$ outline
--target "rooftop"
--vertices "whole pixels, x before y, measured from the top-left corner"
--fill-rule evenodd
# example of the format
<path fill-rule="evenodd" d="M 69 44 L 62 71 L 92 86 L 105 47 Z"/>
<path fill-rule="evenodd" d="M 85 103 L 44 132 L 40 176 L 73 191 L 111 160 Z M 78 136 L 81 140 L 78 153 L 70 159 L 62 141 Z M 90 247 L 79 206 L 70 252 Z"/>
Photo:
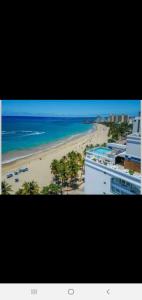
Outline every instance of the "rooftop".
<path fill-rule="evenodd" d="M 133 176 L 138 179 L 141 179 L 141 174 L 135 171 L 133 175 L 130 175 L 129 170 L 123 167 L 125 166 L 121 165 L 123 164 L 115 163 L 115 157 L 125 157 L 125 153 L 124 149 L 111 149 L 104 147 L 97 147 L 99 148 L 94 148 L 89 151 L 87 151 L 86 155 L 86 159 L 88 159 L 95 163 L 108 169 L 116 170 L 123 173 L 123 174 L 127 174 L 131 176 Z M 104 153 L 103 151 L 99 151 L 99 149 L 104 149 Z"/>
<path fill-rule="evenodd" d="M 112 143 L 113 144 L 108 144 L 108 147 L 98 147 L 91 149 L 87 151 L 87 156 L 98 158 L 103 158 L 107 159 L 111 161 L 111 159 L 116 157 L 123 153 L 125 153 L 126 147 L 127 146 L 116 144 L 116 145 Z"/>
<path fill-rule="evenodd" d="M 141 135 L 140 131 L 139 133 L 133 133 L 127 136 L 127 138 L 136 138 L 140 139 Z"/>
<path fill-rule="evenodd" d="M 119 171 L 123 173 L 124 174 L 128 174 L 129 176 L 129 170 L 125 168 L 124 167 L 123 165 L 119 164 L 115 164 L 105 159 L 99 158 L 101 159 L 96 159 L 95 155 L 92 155 L 92 157 L 88 156 L 90 157 L 86 156 L 86 158 L 90 158 L 88 159 L 93 160 L 91 161 L 98 164 L 98 165 L 106 167 L 110 169 Z M 137 172 L 134 172 L 134 174 L 130 176 L 134 176 L 136 178 L 141 179 L 141 174 Z"/>

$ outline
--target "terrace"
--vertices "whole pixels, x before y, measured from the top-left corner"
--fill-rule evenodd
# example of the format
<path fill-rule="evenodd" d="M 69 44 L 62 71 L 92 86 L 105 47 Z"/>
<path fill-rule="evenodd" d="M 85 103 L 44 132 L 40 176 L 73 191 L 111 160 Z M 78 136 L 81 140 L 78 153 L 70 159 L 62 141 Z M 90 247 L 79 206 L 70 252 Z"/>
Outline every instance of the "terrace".
<path fill-rule="evenodd" d="M 113 149 L 113 150 L 104 147 L 105 151 L 105 152 L 101 154 L 101 153 L 98 152 L 104 152 L 102 151 L 96 151 L 96 150 L 101 148 L 96 148 L 92 149 L 86 153 L 86 159 L 92 161 L 93 164 L 104 167 L 105 168 L 108 170 L 116 171 L 121 174 L 129 176 L 131 176 L 136 179 L 141 180 L 141 176 L 140 173 L 136 172 L 135 172 L 132 174 L 131 175 L 129 170 L 124 168 L 124 163 L 125 153 L 124 149 Z M 118 163 L 116 158 L 122 158 L 122 160 L 123 162 Z"/>
<path fill-rule="evenodd" d="M 97 159 L 101 161 L 99 162 L 106 160 L 108 162 L 113 162 L 115 165 L 116 157 L 121 156 L 119 157 L 124 157 L 125 155 L 125 148 L 127 148 L 123 145 L 120 145 L 120 147 L 118 147 L 117 143 L 115 148 L 114 144 L 108 144 L 108 147 L 100 147 L 94 148 L 90 150 L 88 150 L 86 155 L 87 157 L 93 159 Z M 121 147 L 122 146 L 124 147 Z"/>

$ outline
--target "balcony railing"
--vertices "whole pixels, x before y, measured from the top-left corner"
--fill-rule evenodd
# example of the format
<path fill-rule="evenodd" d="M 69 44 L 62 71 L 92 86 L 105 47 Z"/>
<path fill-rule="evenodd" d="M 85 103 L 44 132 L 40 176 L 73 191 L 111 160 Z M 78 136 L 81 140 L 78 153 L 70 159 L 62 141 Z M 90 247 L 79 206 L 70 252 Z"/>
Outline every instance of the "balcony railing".
<path fill-rule="evenodd" d="M 121 184 L 112 182 L 111 185 L 111 189 L 119 189 L 121 194 L 121 192 L 129 195 L 136 195 L 140 194 L 140 190 L 136 188 L 136 190 L 134 187 L 134 189 L 130 187 L 130 189 L 128 186 Z M 117 195 L 117 192 L 116 193 Z"/>

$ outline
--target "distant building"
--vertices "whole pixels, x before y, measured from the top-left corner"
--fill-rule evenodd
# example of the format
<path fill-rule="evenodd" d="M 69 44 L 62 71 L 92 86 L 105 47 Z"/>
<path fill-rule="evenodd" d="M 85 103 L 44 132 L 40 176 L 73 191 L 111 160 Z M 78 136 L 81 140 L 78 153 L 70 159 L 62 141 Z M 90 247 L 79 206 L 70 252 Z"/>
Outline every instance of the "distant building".
<path fill-rule="evenodd" d="M 119 119 L 118 121 L 119 117 L 117 114 L 115 117 L 115 122 L 119 122 Z"/>
<path fill-rule="evenodd" d="M 109 120 L 110 118 L 110 122 L 115 122 L 115 115 L 110 115 Z"/>
<path fill-rule="evenodd" d="M 127 115 L 112 115 L 109 117 L 109 121 L 112 122 L 120 123 L 123 122 L 129 122 L 129 116 Z"/>
<path fill-rule="evenodd" d="M 133 118 L 131 117 L 129 117 L 129 124 L 133 124 Z"/>
<path fill-rule="evenodd" d="M 128 115 L 122 115 L 121 123 L 122 122 L 128 122 L 129 120 L 129 119 Z"/>
<path fill-rule="evenodd" d="M 87 152 L 85 160 L 85 194 L 109 194 L 130 195 L 141 194 L 141 137 L 141 122 L 140 117 L 134 118 L 133 127 L 133 133 L 127 136 L 127 144 L 125 145 L 113 143 L 108 143 L 106 147 L 100 147 L 94 148 Z"/>
<path fill-rule="evenodd" d="M 133 121 L 133 134 L 137 133 L 138 134 L 142 133 L 141 132 L 141 124 L 140 120 L 141 122 L 141 117 L 139 116 L 140 117 L 136 117 Z"/>

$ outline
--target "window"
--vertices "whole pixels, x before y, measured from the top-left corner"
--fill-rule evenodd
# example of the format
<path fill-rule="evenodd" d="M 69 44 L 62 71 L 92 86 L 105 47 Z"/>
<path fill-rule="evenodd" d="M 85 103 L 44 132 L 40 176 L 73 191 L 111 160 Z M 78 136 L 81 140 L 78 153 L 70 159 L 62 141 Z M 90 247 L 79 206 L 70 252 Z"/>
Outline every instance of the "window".
<path fill-rule="evenodd" d="M 131 194 L 136 194 L 136 195 L 140 194 L 140 188 L 136 186 L 133 184 L 121 179 L 117 178 L 112 178 L 111 183 L 111 189 L 113 193 L 118 194 L 129 194 L 133 193 Z"/>
<path fill-rule="evenodd" d="M 138 133 L 140 130 L 140 120 L 138 120 Z"/>

